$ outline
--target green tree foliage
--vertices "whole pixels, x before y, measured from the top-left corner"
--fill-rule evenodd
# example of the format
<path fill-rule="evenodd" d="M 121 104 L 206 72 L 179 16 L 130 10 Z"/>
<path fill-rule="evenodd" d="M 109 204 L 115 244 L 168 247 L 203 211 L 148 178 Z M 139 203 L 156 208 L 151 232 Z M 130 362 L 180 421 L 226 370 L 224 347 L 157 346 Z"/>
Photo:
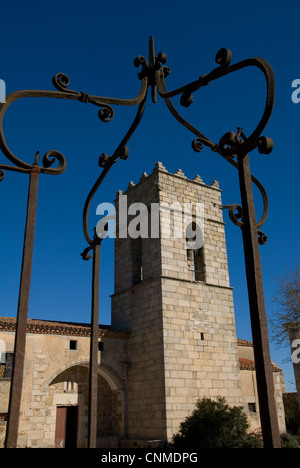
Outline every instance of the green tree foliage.
<path fill-rule="evenodd" d="M 203 448 L 225 448 L 252 447 L 257 445 L 256 439 L 248 436 L 247 432 L 249 428 L 247 417 L 242 407 L 230 407 L 224 398 L 219 397 L 215 400 L 207 398 L 203 398 L 197 402 L 195 411 L 181 423 L 179 432 L 173 436 L 172 447 L 179 450 L 197 450 Z"/>
<path fill-rule="evenodd" d="M 283 395 L 283 399 L 285 412 L 286 427 L 288 432 L 292 435 L 299 436 L 300 438 L 300 411 L 297 397 L 297 393 L 287 393 Z"/>

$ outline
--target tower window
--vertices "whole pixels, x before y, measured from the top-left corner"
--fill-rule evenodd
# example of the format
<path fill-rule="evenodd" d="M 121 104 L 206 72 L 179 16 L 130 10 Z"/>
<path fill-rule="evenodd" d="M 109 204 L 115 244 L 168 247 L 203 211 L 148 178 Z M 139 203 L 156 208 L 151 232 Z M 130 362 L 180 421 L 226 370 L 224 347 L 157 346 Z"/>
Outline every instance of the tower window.
<path fill-rule="evenodd" d="M 189 224 L 186 230 L 187 259 L 188 263 L 188 268 L 194 272 L 194 281 L 205 281 L 205 263 L 203 241 L 203 232 L 199 225 L 193 221 L 193 222 Z"/>
<path fill-rule="evenodd" d="M 204 255 L 204 251 L 203 247 L 200 249 L 192 251 L 194 252 L 194 277 L 195 281 L 205 281 L 205 272 Z"/>
<path fill-rule="evenodd" d="M 142 254 L 142 241 L 141 237 L 139 237 L 135 239 L 131 239 L 132 264 L 132 284 L 134 285 L 142 281 L 143 279 L 143 275 Z"/>

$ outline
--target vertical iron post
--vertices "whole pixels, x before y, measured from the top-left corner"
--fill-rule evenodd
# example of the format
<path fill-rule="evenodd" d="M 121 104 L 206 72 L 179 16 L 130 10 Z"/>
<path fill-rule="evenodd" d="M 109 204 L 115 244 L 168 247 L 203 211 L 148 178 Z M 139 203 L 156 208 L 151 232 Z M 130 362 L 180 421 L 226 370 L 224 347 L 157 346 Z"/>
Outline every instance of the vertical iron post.
<path fill-rule="evenodd" d="M 98 346 L 99 324 L 99 296 L 100 274 L 100 263 L 101 243 L 95 239 L 93 247 L 92 295 L 91 326 L 90 351 L 89 383 L 89 404 L 88 427 L 88 448 L 96 448 L 97 440 L 97 416 L 98 384 Z"/>
<path fill-rule="evenodd" d="M 19 423 L 23 382 L 26 340 L 27 323 L 30 289 L 33 253 L 36 219 L 37 203 L 38 193 L 39 171 L 33 168 L 30 174 L 30 178 L 28 194 L 26 223 L 24 241 L 19 297 L 14 350 L 13 370 L 10 391 L 10 395 L 7 425 L 5 443 L 5 448 L 16 448 L 17 446 Z"/>
<path fill-rule="evenodd" d="M 274 392 L 274 388 L 273 375 L 270 354 L 266 314 L 265 310 L 263 286 L 262 271 L 258 241 L 257 226 L 254 203 L 249 158 L 248 154 L 242 153 L 238 155 L 238 166 L 241 196 L 243 212 L 243 223 L 242 230 L 249 300 L 251 322 L 255 361 L 260 413 L 264 446 L 266 448 L 280 448 L 281 446 Z"/>

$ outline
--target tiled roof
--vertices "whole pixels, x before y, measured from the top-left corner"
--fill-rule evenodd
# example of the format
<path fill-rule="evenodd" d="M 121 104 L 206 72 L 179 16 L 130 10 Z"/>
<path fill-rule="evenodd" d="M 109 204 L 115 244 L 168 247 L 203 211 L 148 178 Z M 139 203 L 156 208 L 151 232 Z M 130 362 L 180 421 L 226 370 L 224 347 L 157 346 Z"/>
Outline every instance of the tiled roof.
<path fill-rule="evenodd" d="M 83 323 L 67 322 L 49 321 L 32 319 L 28 319 L 27 326 L 27 333 L 43 334 L 62 335 L 89 337 L 91 328 L 89 324 Z M 112 329 L 111 326 L 103 325 L 99 325 L 99 337 L 128 338 L 129 334 L 128 332 L 119 330 Z M 14 332 L 16 327 L 16 318 L 0 317 L 0 331 L 10 332 Z"/>
<path fill-rule="evenodd" d="M 255 370 L 255 361 L 253 360 L 248 359 L 244 358 L 239 358 L 239 365 L 241 370 Z M 273 372 L 279 372 L 281 369 L 272 362 L 272 368 Z"/>

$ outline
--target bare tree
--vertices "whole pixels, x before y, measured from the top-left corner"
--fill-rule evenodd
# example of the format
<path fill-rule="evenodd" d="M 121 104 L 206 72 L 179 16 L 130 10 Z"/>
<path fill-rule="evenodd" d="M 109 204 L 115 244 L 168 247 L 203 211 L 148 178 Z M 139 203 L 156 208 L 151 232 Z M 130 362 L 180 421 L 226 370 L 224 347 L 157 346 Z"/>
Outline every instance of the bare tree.
<path fill-rule="evenodd" d="M 285 277 L 276 277 L 277 288 L 276 293 L 273 298 L 274 301 L 277 305 L 277 310 L 273 311 L 272 316 L 270 319 L 270 331 L 273 339 L 278 345 L 289 344 L 289 332 L 293 326 L 293 323 L 300 321 L 300 269 L 298 264 L 296 264 L 294 271 L 287 270 Z"/>

